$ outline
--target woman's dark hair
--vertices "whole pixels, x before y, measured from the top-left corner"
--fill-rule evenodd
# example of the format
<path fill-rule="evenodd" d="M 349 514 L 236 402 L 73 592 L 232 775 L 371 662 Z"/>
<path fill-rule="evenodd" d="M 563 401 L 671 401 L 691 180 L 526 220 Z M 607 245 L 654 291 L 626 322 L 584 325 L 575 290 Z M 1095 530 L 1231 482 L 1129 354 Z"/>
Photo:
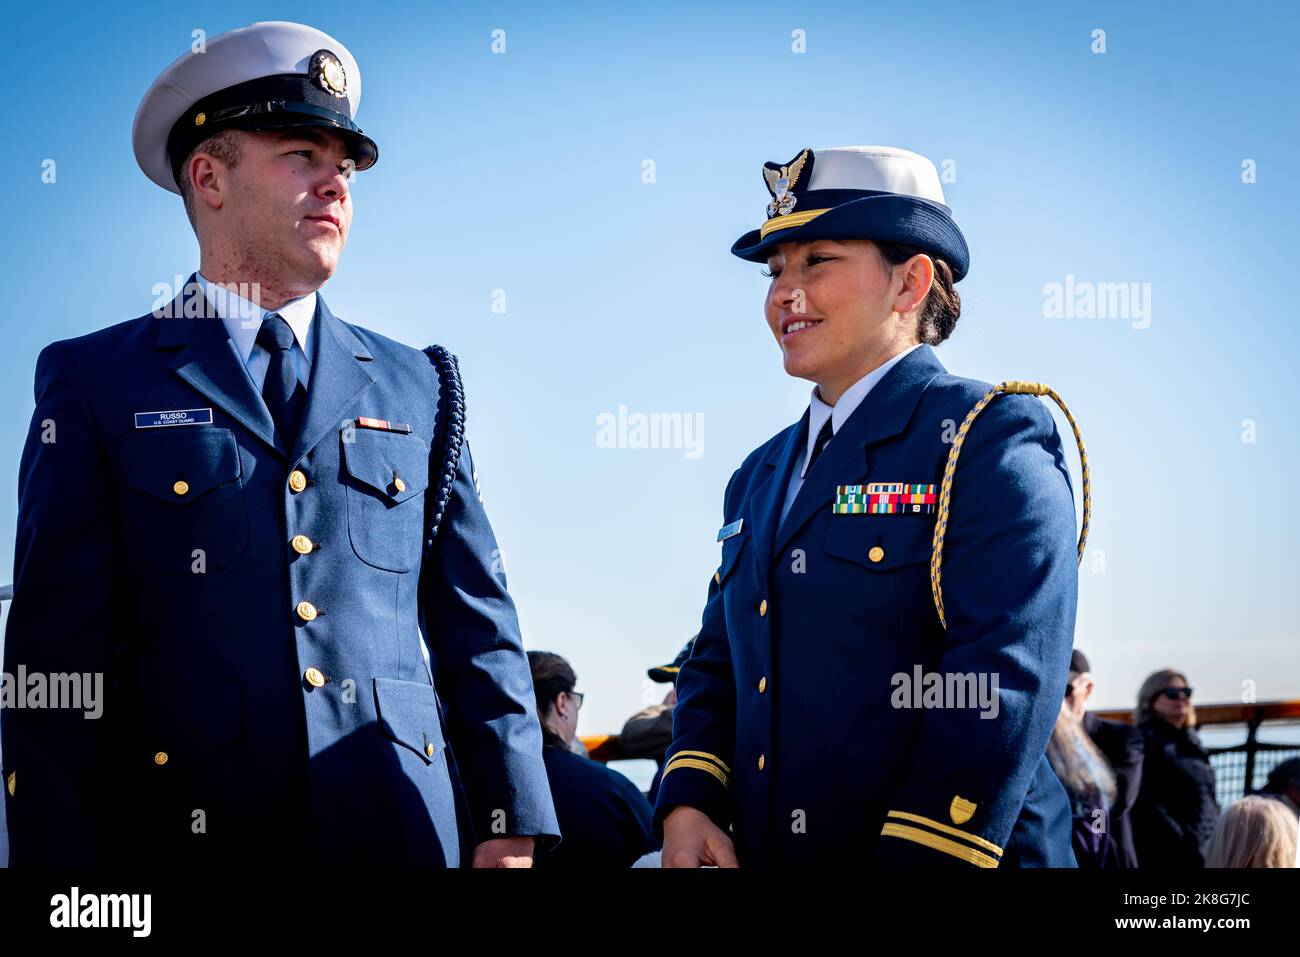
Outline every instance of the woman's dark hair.
<path fill-rule="evenodd" d="M 1149 721 L 1159 716 L 1154 707 L 1156 700 L 1175 679 L 1181 680 L 1184 685 L 1191 685 L 1184 674 L 1171 668 L 1166 668 L 1148 675 L 1140 687 L 1134 717 L 1136 722 Z M 1188 726 L 1193 727 L 1196 722 L 1194 708 L 1189 709 Z"/>
<path fill-rule="evenodd" d="M 572 693 L 576 685 L 576 674 L 566 660 L 557 654 L 541 651 L 529 651 L 527 655 L 532 676 L 537 712 L 540 719 L 544 719 L 551 709 L 556 697 L 561 693 Z"/>
<path fill-rule="evenodd" d="M 903 244 L 887 242 L 875 242 L 876 247 L 888 269 L 901 264 L 918 254 L 926 254 L 934 263 L 934 278 L 918 318 L 917 337 L 919 342 L 931 345 L 938 345 L 950 336 L 960 316 L 961 306 L 959 294 L 955 291 L 952 268 L 943 260 L 921 249 Z"/>

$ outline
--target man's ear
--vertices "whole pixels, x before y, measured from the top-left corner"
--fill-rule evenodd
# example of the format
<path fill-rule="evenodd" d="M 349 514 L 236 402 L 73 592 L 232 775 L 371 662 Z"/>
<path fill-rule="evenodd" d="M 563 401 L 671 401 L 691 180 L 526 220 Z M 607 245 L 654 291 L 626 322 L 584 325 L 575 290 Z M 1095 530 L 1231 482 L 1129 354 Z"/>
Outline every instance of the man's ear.
<path fill-rule="evenodd" d="M 202 203 L 213 209 L 219 209 L 223 205 L 225 196 L 228 170 L 208 153 L 198 152 L 191 159 L 187 171 L 190 175 L 193 192 L 196 205 Z"/>

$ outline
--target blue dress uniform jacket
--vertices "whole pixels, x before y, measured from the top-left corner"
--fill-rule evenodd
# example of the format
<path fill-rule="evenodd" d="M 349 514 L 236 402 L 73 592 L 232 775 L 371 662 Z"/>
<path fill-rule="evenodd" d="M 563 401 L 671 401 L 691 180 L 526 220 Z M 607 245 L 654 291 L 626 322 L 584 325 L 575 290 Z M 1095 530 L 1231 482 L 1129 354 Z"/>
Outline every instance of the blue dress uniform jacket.
<path fill-rule="evenodd" d="M 430 457 L 440 390 L 426 354 L 335 318 L 318 297 L 310 388 L 297 441 L 285 448 L 220 319 L 185 319 L 180 297 L 170 319 L 153 314 L 47 347 L 37 360 L 35 412 L 21 465 L 15 592 L 6 635 L 5 671 L 104 674 L 103 718 L 87 721 L 80 712 L 5 709 L 3 731 L 12 865 L 171 861 L 188 864 L 270 861 L 456 866 L 474 842 L 505 835 L 558 835 L 517 618 L 465 449 L 435 546 L 426 552 L 425 498 L 434 496 Z M 210 408 L 211 424 L 135 428 L 134 412 Z M 352 427 L 358 415 L 410 424 L 410 434 Z"/>
<path fill-rule="evenodd" d="M 955 428 L 990 386 L 949 375 L 927 345 L 899 361 L 865 398 L 813 463 L 783 525 L 777 525 L 790 473 L 802 463 L 807 441 L 807 416 L 752 453 L 730 480 L 724 500 L 726 536 L 693 652 L 678 674 L 674 734 L 656 805 L 656 829 L 675 805 L 692 805 L 732 832 L 741 866 L 871 863 L 877 865 L 1072 866 L 1069 800 L 1043 754 L 1065 691 L 1078 595 L 1075 514 L 1067 467 L 1052 417 L 1038 399 L 1024 395 L 1000 396 L 973 423 L 955 473 L 942 572 L 946 632 L 933 606 L 929 570 L 936 514 L 831 514 L 837 486 L 873 482 L 940 483 Z M 921 674 L 998 676 L 997 714 L 977 706 L 916 708 L 896 676 L 912 677 Z"/>

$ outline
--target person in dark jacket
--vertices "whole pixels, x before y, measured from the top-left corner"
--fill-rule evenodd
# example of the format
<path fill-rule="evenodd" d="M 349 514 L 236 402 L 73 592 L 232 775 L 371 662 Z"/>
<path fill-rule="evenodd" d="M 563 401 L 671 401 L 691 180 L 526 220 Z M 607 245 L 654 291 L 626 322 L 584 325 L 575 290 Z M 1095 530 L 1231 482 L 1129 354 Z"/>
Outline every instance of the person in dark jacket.
<path fill-rule="evenodd" d="M 1116 787 L 1114 798 L 1109 809 L 1109 829 L 1113 844 L 1112 858 L 1106 865 L 1132 869 L 1139 865 L 1133 836 L 1132 809 L 1138 796 L 1142 773 L 1143 735 L 1134 724 L 1101 718 L 1085 710 L 1095 687 L 1088 660 L 1081 650 L 1075 649 L 1072 655 L 1065 702 L 1072 714 L 1082 722 L 1083 730 L 1108 761 L 1114 774 Z"/>
<path fill-rule="evenodd" d="M 646 671 L 650 681 L 673 685 L 661 703 L 650 705 L 635 714 L 627 720 L 620 734 L 620 749 L 622 757 L 629 759 L 646 758 L 655 760 L 657 768 L 646 796 L 651 805 L 655 802 L 668 748 L 672 744 L 673 728 L 673 710 L 676 703 L 675 680 L 681 666 L 689 656 L 695 639 L 694 635 L 683 647 L 671 663 L 652 667 Z"/>
<path fill-rule="evenodd" d="M 1255 793 L 1261 796 L 1268 797 L 1281 801 L 1292 813 L 1300 817 L 1300 757 L 1284 760 L 1273 768 L 1268 777 L 1265 786 Z"/>
<path fill-rule="evenodd" d="M 1206 853 L 1219 813 L 1215 792 L 1215 778 L 1206 753 L 1194 729 L 1195 715 L 1191 700 L 1192 690 L 1183 674 L 1168 668 L 1149 675 L 1140 688 L 1135 718 L 1144 738 L 1142 784 L 1132 813 L 1137 855 L 1143 868 L 1203 868 Z"/>
<path fill-rule="evenodd" d="M 1118 791 L 1115 774 L 1108 760 L 1084 729 L 1082 709 L 1075 700 L 1082 673 L 1078 669 L 1083 655 L 1077 649 L 1070 661 L 1070 673 L 1052 737 L 1048 742 L 1048 759 L 1070 798 L 1071 831 L 1070 842 L 1080 867 L 1096 870 L 1120 866 L 1110 818 Z"/>
<path fill-rule="evenodd" d="M 536 859 L 535 866 L 546 868 L 593 869 L 627 868 L 645 855 L 660 848 L 652 833 L 652 807 L 630 779 L 572 750 L 583 695 L 574 691 L 577 677 L 566 659 L 550 652 L 528 651 L 528 655 L 543 738 L 543 756 L 561 834 L 559 846 Z"/>

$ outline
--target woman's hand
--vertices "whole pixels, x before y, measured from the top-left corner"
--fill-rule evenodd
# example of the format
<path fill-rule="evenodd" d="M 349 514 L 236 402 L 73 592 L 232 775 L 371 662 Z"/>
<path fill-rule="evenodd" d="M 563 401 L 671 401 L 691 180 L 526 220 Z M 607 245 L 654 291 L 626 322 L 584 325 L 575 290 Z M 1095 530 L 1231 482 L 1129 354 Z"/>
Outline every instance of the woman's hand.
<path fill-rule="evenodd" d="M 682 804 L 670 812 L 664 821 L 664 840 L 661 866 L 665 868 L 691 868 L 707 866 L 737 868 L 738 864 L 732 840 L 704 812 Z"/>

